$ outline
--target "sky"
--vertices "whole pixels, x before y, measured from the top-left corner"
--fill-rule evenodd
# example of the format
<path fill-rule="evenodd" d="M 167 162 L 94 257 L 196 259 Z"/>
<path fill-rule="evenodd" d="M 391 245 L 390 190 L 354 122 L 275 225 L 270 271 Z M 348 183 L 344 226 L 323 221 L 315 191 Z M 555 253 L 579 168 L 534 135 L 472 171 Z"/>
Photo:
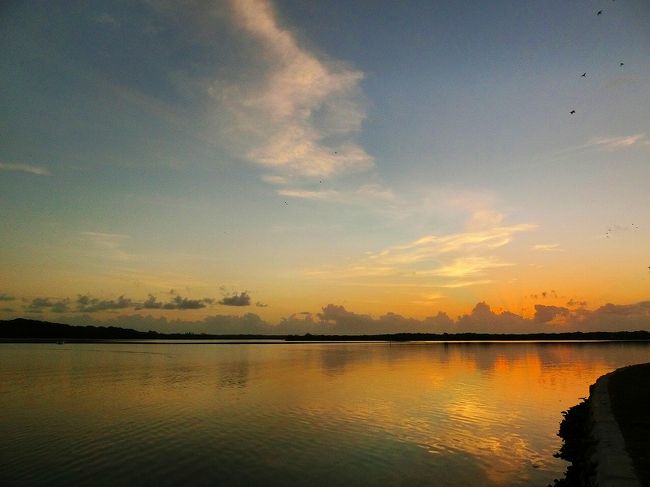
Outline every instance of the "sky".
<path fill-rule="evenodd" d="M 108 324 L 166 331 L 257 332 L 517 331 L 650 329 L 650 5 L 646 0 L 588 1 L 389 1 L 231 0 L 53 1 L 2 3 L 0 18 L 0 319 L 24 317 L 76 324 Z"/>

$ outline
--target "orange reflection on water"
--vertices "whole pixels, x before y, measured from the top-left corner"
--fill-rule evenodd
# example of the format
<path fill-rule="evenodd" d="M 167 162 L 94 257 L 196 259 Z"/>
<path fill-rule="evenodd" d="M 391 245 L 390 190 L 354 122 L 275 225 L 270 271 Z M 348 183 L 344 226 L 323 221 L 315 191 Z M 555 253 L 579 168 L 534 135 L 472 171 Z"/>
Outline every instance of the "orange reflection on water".
<path fill-rule="evenodd" d="M 79 447 L 80 459 L 104 469 L 103 461 L 119 462 L 124 456 L 146 469 L 153 461 L 145 452 L 154 451 L 162 460 L 173 454 L 175 459 L 157 466 L 173 478 L 174 468 L 205 469 L 206 481 L 218 469 L 220 478 L 236 478 L 244 468 L 250 482 L 280 478 L 313 481 L 384 483 L 433 483 L 437 485 L 543 485 L 562 475 L 565 464 L 552 456 L 560 444 L 556 435 L 563 410 L 578 402 L 598 376 L 622 365 L 650 361 L 650 346 L 643 344 L 593 344 L 474 343 L 336 344 L 216 345 L 0 345 L 0 405 L 8 443 L 34 452 L 23 461 L 54 469 L 73 466 L 67 458 L 55 456 L 50 466 L 37 452 L 65 451 L 67 437 Z M 29 450 L 30 441 L 40 446 Z"/>

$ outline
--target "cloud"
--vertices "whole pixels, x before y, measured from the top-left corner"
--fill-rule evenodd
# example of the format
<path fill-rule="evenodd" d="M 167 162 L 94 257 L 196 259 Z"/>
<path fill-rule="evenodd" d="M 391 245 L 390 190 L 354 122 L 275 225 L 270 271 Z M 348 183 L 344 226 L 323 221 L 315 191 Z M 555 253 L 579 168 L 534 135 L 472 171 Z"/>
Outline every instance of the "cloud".
<path fill-rule="evenodd" d="M 441 294 L 437 293 L 427 293 L 429 294 L 424 294 L 418 297 L 418 299 L 411 301 L 414 304 L 424 305 L 427 306 L 445 297 Z"/>
<path fill-rule="evenodd" d="M 533 251 L 552 252 L 562 251 L 564 250 L 559 247 L 559 244 L 536 244 L 531 247 Z"/>
<path fill-rule="evenodd" d="M 260 178 L 266 182 L 273 185 L 283 185 L 288 183 L 291 181 L 285 177 L 280 176 L 276 175 L 264 175 Z"/>
<path fill-rule="evenodd" d="M 326 191 L 319 191 L 295 189 L 282 189 L 277 191 L 278 195 L 285 196 L 291 198 L 297 198 L 313 200 L 318 200 L 341 201 L 341 194 L 337 191 L 330 190 Z"/>
<path fill-rule="evenodd" d="M 50 171 L 46 168 L 29 164 L 17 163 L 6 163 L 0 162 L 0 170 L 13 171 L 23 172 L 36 175 L 43 176 L 47 176 L 51 175 Z"/>
<path fill-rule="evenodd" d="M 233 315 L 212 315 L 199 320 L 190 320 L 171 319 L 165 316 L 157 317 L 148 315 L 144 316 L 137 314 L 115 316 L 104 320 L 98 320 L 89 314 L 81 315 L 71 315 L 65 320 L 71 324 L 81 325 L 112 326 L 135 329 L 142 331 L 152 330 L 165 333 L 185 333 L 189 332 L 196 333 L 219 334 L 274 334 L 276 330 L 274 326 L 269 324 L 253 313 L 248 313 L 241 316 Z"/>
<path fill-rule="evenodd" d="M 176 310 L 201 309 L 214 302 L 214 300 L 210 298 L 196 299 L 192 299 L 184 298 L 177 294 L 171 301 L 165 303 L 158 301 L 156 297 L 152 295 L 150 295 L 138 309 L 153 309 Z"/>
<path fill-rule="evenodd" d="M 481 280 L 461 281 L 449 282 L 451 283 L 440 284 L 438 287 L 442 288 L 453 289 L 481 285 L 489 284 L 495 281 L 487 279 L 483 279 Z"/>
<path fill-rule="evenodd" d="M 552 306 L 537 304 L 534 306 L 535 310 L 534 321 L 537 323 L 546 323 L 558 320 L 563 320 L 570 315 L 570 310 L 564 307 Z"/>
<path fill-rule="evenodd" d="M 539 304 L 535 305 L 535 315 L 533 319 L 534 323 L 542 323 L 546 325 L 556 325 L 551 331 L 588 331 L 592 330 L 605 331 L 614 331 L 650 329 L 650 300 L 631 304 L 619 305 L 608 303 L 594 310 L 585 309 L 586 302 L 570 300 L 567 306 L 578 305 L 578 309 L 572 310 L 568 308 L 559 306 L 548 306 Z"/>
<path fill-rule="evenodd" d="M 610 137 L 609 138 L 599 137 L 593 138 L 585 145 L 589 147 L 596 147 L 604 150 L 613 151 L 630 147 L 636 145 L 642 145 L 645 141 L 645 134 L 642 133 L 628 136 Z"/>
<path fill-rule="evenodd" d="M 622 150 L 633 147 L 650 147 L 650 139 L 648 139 L 644 133 L 625 136 L 607 137 L 593 137 L 583 144 L 562 149 L 553 153 L 548 162 L 556 163 L 574 155 L 595 150 L 610 151 Z"/>
<path fill-rule="evenodd" d="M 312 326 L 316 333 L 347 334 L 374 334 L 390 333 L 396 330 L 424 331 L 432 329 L 430 318 L 419 320 L 404 317 L 390 312 L 377 318 L 364 314 L 359 314 L 349 311 L 340 305 L 328 304 L 316 316 L 319 320 Z M 448 325 L 451 320 L 444 320 L 444 314 L 432 319 L 440 324 Z M 288 326 L 290 322 L 283 325 Z"/>
<path fill-rule="evenodd" d="M 181 296 L 176 296 L 171 302 L 167 303 L 162 307 L 165 309 L 176 309 L 180 310 L 193 309 L 197 309 L 204 308 L 207 304 L 211 304 L 213 302 L 212 299 L 207 298 L 194 300 L 194 299 L 182 298 Z"/>
<path fill-rule="evenodd" d="M 334 277 L 338 278 L 398 276 L 411 279 L 438 278 L 440 287 L 463 287 L 491 282 L 489 279 L 476 279 L 490 270 L 514 265 L 489 254 L 493 251 L 510 243 L 516 234 L 534 229 L 536 225 L 526 224 L 499 226 L 482 230 L 442 235 L 426 235 L 414 241 L 389 247 L 377 252 L 367 252 L 365 257 L 343 269 L 310 270 L 306 274 L 315 277 Z"/>
<path fill-rule="evenodd" d="M 15 297 L 9 295 L 4 293 L 0 293 L 0 301 L 12 301 L 16 299 Z"/>
<path fill-rule="evenodd" d="M 239 294 L 235 293 L 231 296 L 225 296 L 222 300 L 218 301 L 218 304 L 229 306 L 250 306 L 250 298 L 249 294 L 245 291 L 244 291 Z"/>
<path fill-rule="evenodd" d="M 314 330 L 314 325 L 320 327 L 320 333 L 339 333 L 344 334 L 367 333 L 391 333 L 409 331 L 420 331 L 436 333 L 457 333 L 468 332 L 491 333 L 520 333 L 580 331 L 613 331 L 650 329 L 650 300 L 627 305 L 608 304 L 592 311 L 581 308 L 573 311 L 559 306 L 536 305 L 534 318 L 530 319 L 509 311 L 494 312 L 486 302 L 478 302 L 470 313 L 460 316 L 454 321 L 445 313 L 440 311 L 437 315 L 418 320 L 404 317 L 390 312 L 377 318 L 348 311 L 344 307 L 330 304 L 322 308 L 322 312 L 317 314 L 318 321 L 308 327 Z M 291 325 L 296 326 L 298 320 L 294 318 L 284 322 L 285 327 Z"/>
<path fill-rule="evenodd" d="M 128 253 L 122 249 L 123 243 L 131 237 L 127 235 L 99 232 L 81 232 L 81 234 L 85 240 L 91 243 L 96 249 L 100 251 L 106 256 L 112 260 L 121 261 L 126 261 L 133 260 L 134 256 Z"/>
<path fill-rule="evenodd" d="M 142 307 L 144 309 L 162 309 L 164 305 L 165 304 L 159 301 L 158 301 L 156 297 L 152 295 L 149 295 L 147 299 L 143 302 Z"/>
<path fill-rule="evenodd" d="M 378 202 L 391 203 L 396 200 L 395 194 L 389 189 L 378 183 L 369 183 L 362 185 L 355 189 L 345 190 L 318 190 L 294 188 L 285 188 L 277 190 L 277 194 L 291 198 L 297 198 L 346 204 L 363 205 L 374 205 Z"/>
<path fill-rule="evenodd" d="M 513 333 L 531 331 L 527 320 L 521 316 L 511 312 L 505 311 L 499 313 L 492 311 L 489 305 L 484 302 L 480 302 L 475 305 L 472 311 L 468 314 L 460 316 L 454 325 L 454 329 L 460 332 L 475 332 L 498 333 Z"/>
<path fill-rule="evenodd" d="M 541 299 L 551 298 L 556 299 L 560 298 L 557 293 L 554 289 L 549 290 L 551 291 L 542 291 L 538 293 L 532 294 L 529 297 L 534 300 Z"/>
<path fill-rule="evenodd" d="M 158 301 L 154 295 L 149 295 L 146 300 L 140 302 L 122 295 L 115 299 L 100 299 L 87 294 L 79 294 L 75 299 L 65 298 L 52 298 L 40 297 L 34 298 L 24 307 L 25 311 L 32 313 L 40 313 L 47 311 L 58 313 L 93 313 L 107 311 L 132 309 L 137 310 L 146 309 L 169 310 L 185 310 L 202 309 L 215 302 L 212 298 L 193 299 L 185 298 L 177 294 L 173 290 L 169 293 L 174 296 L 167 302 Z M 241 295 L 232 297 L 239 299 L 246 298 L 250 299 L 245 292 Z"/>
<path fill-rule="evenodd" d="M 52 307 L 54 303 L 48 298 L 37 297 L 32 300 L 31 303 L 24 309 L 28 312 L 40 313 L 44 309 Z"/>
<path fill-rule="evenodd" d="M 618 305 L 609 303 L 600 307 L 593 312 L 595 315 L 602 316 L 615 316 L 620 318 L 639 317 L 650 317 L 650 301 L 644 301 L 642 302 L 625 305 Z"/>
<path fill-rule="evenodd" d="M 481 274 L 486 270 L 495 268 L 511 266 L 513 264 L 501 261 L 495 257 L 491 256 L 485 257 L 475 256 L 473 257 L 464 257 L 456 259 L 450 264 L 438 268 L 430 271 L 425 271 L 421 272 L 422 275 L 458 278 L 464 277 L 472 275 Z"/>
<path fill-rule="evenodd" d="M 49 311 L 57 313 L 69 312 L 68 304 L 70 299 L 55 299 L 43 297 L 33 298 L 29 305 L 24 307 L 25 311 L 29 313 L 41 313 L 45 311 Z"/>
<path fill-rule="evenodd" d="M 374 164 L 372 158 L 354 139 L 354 134 L 358 132 L 366 116 L 361 100 L 360 83 L 364 74 L 339 62 L 326 59 L 301 46 L 294 34 L 286 27 L 280 25 L 270 0 L 231 0 L 232 20 L 243 32 L 259 44 L 263 74 L 248 84 L 236 83 L 224 86 L 216 82 L 209 92 L 234 114 L 237 126 L 250 142 L 246 154 L 247 159 L 269 169 L 285 178 L 315 178 L 368 169 Z"/>
<path fill-rule="evenodd" d="M 482 231 L 458 233 L 440 236 L 434 235 L 427 235 L 409 243 L 392 247 L 370 256 L 372 260 L 389 264 L 407 264 L 429 260 L 441 255 L 454 252 L 469 252 L 495 249 L 506 245 L 512 241 L 514 234 L 532 230 L 537 226 L 529 224 L 519 224 L 517 225 L 496 227 Z"/>
<path fill-rule="evenodd" d="M 394 313 L 388 313 L 377 318 L 368 315 L 355 313 L 347 310 L 342 306 L 330 304 L 322 308 L 321 313 L 300 312 L 283 319 L 277 324 L 268 323 L 255 314 L 249 313 L 240 316 L 232 315 L 213 315 L 200 320 L 190 321 L 162 317 L 144 316 L 135 314 L 115 316 L 101 321 L 97 320 L 90 315 L 73 315 L 64 320 L 72 324 L 114 326 L 132 328 L 143 331 L 153 330 L 169 333 L 183 333 L 187 332 L 217 334 L 266 334 L 277 335 L 310 333 L 315 334 L 354 334 L 387 333 L 408 331 L 435 332 L 451 331 L 454 323 L 443 311 L 422 320 L 406 318 Z"/>
<path fill-rule="evenodd" d="M 392 202 L 396 200 L 396 196 L 392 190 L 381 184 L 375 183 L 368 183 L 360 186 L 355 192 L 356 197 L 363 200 L 382 200 L 386 202 Z"/>
<path fill-rule="evenodd" d="M 442 333 L 529 333 L 544 332 L 650 330 L 650 301 L 627 304 L 607 304 L 593 310 L 536 304 L 534 317 L 529 318 L 507 311 L 495 311 L 485 302 L 478 302 L 470 312 L 452 319 L 443 310 L 422 319 L 409 318 L 390 312 L 377 317 L 348 310 L 343 305 L 329 304 L 323 307 L 319 313 L 301 312 L 282 319 L 276 324 L 268 323 L 255 314 L 248 313 L 241 316 L 227 315 L 213 315 L 200 320 L 191 321 L 161 317 L 144 316 L 137 314 L 115 316 L 104 320 L 98 320 L 92 316 L 93 306 L 108 309 L 117 309 L 127 301 L 125 297 L 114 301 L 100 301 L 84 296 L 79 296 L 85 314 L 58 315 L 57 321 L 66 323 L 121 326 L 145 331 L 150 330 L 179 333 L 189 332 L 223 334 L 343 334 L 377 334 L 407 332 Z M 54 308 L 60 314 L 70 310 L 68 299 L 34 298 L 25 310 L 38 313 Z M 176 301 L 176 309 L 194 309 L 191 304 L 188 308 Z M 165 309 L 164 305 L 159 308 L 157 304 L 153 309 Z M 240 298 L 245 292 L 232 296 Z"/>
<path fill-rule="evenodd" d="M 69 311 L 68 305 L 68 301 L 66 300 L 64 301 L 60 301 L 56 303 L 51 307 L 51 311 L 57 313 L 64 313 Z"/>
<path fill-rule="evenodd" d="M 94 298 L 88 295 L 78 295 L 76 303 L 78 312 L 82 312 L 91 313 L 101 311 L 124 309 L 135 307 L 132 300 L 123 296 L 119 296 L 116 300 L 101 300 L 97 298 Z"/>

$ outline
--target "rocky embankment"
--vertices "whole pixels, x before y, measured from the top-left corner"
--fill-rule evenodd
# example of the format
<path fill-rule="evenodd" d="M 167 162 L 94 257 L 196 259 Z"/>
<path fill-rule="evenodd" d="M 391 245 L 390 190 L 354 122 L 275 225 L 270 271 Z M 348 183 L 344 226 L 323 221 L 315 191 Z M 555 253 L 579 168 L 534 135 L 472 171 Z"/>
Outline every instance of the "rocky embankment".
<path fill-rule="evenodd" d="M 646 459 L 640 457 L 639 449 L 629 448 L 637 440 L 638 432 L 627 425 L 642 425 L 650 420 L 650 411 L 644 397 L 640 397 L 638 391 L 643 390 L 646 384 L 640 382 L 642 377 L 644 381 L 650 381 L 650 363 L 636 366 L 624 367 L 601 377 L 590 388 L 590 397 L 563 413 L 564 418 L 560 426 L 559 435 L 563 440 L 563 444 L 556 456 L 570 462 L 564 478 L 554 480 L 554 487 L 578 486 L 583 487 L 640 487 L 649 483 L 640 481 L 639 472 L 643 473 L 643 466 Z M 641 438 L 650 448 L 650 437 Z M 638 402 L 631 407 L 629 402 L 634 399 Z M 620 423 L 625 426 L 622 431 Z"/>

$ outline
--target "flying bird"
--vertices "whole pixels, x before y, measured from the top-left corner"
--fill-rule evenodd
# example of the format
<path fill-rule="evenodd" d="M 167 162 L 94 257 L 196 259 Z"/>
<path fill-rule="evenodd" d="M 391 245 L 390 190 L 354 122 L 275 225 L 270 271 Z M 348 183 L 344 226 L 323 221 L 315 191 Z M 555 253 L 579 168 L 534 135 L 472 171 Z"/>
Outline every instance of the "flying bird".
<path fill-rule="evenodd" d="M 581 77 L 586 77 L 587 72 L 586 74 L 586 72 L 582 74 Z"/>
<path fill-rule="evenodd" d="M 603 10 L 599 10 L 597 13 L 597 16 L 601 15 L 603 12 Z"/>
<path fill-rule="evenodd" d="M 576 111 L 575 110 L 571 110 L 570 113 L 571 115 L 572 113 L 572 115 L 576 113 Z"/>
<path fill-rule="evenodd" d="M 622 62 L 620 62 L 619 66 L 624 66 L 624 63 Z"/>

